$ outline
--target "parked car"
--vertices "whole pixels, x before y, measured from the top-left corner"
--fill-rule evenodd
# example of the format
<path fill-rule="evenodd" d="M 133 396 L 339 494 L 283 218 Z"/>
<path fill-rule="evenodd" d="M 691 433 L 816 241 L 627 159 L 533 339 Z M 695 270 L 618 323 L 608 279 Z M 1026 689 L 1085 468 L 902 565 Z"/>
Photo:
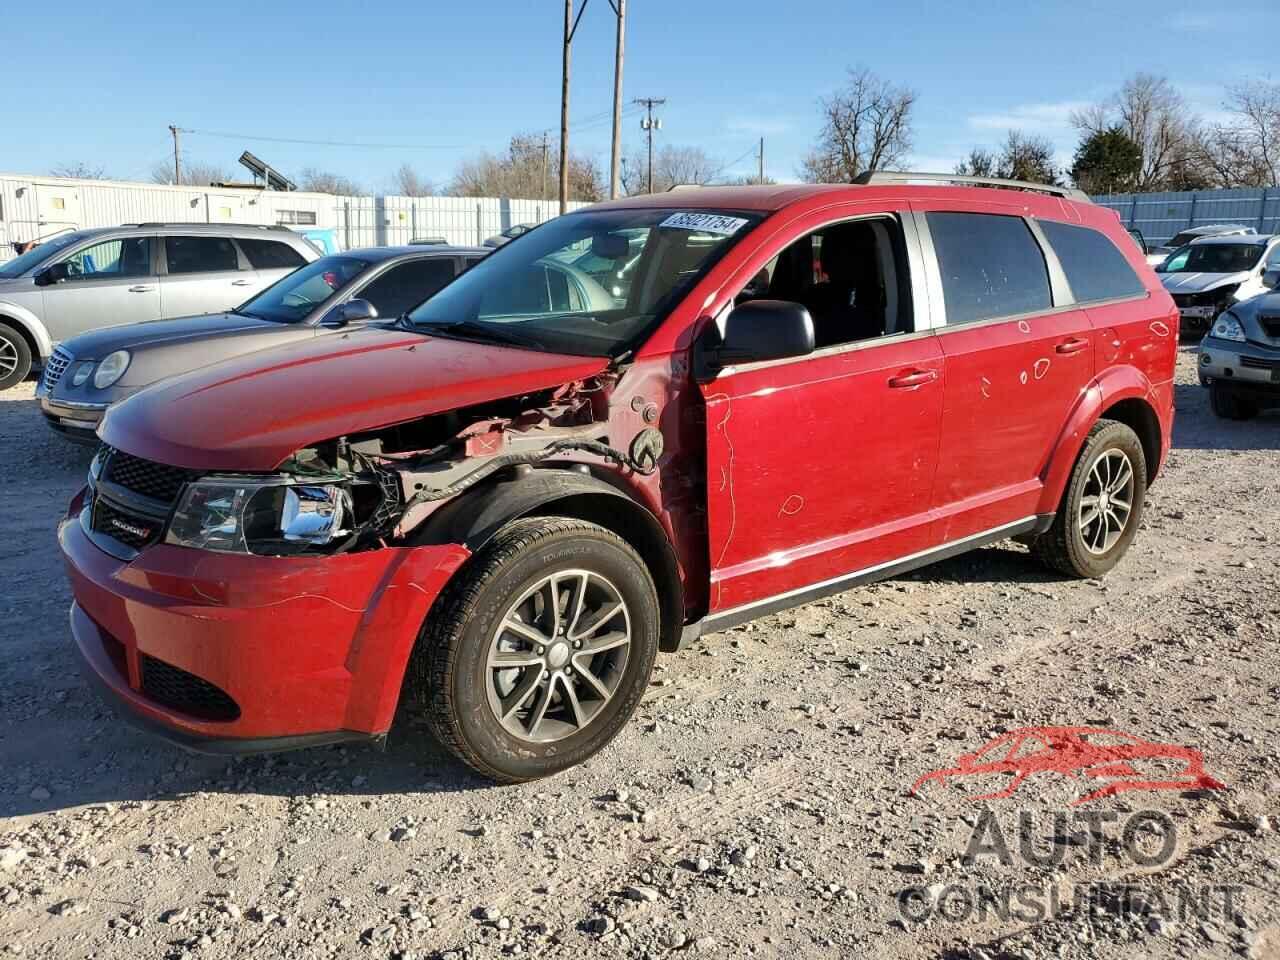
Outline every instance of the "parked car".
<path fill-rule="evenodd" d="M 1176 234 L 1165 245 L 1150 247 L 1147 251 L 1147 261 L 1154 267 L 1159 266 L 1178 249 L 1189 244 L 1196 239 L 1214 236 L 1235 236 L 1257 234 L 1255 228 L 1237 224 L 1219 224 L 1188 228 Z"/>
<path fill-rule="evenodd" d="M 312 243 L 323 256 L 335 255 L 343 252 L 343 246 L 337 230 L 332 228 L 309 228 L 297 231 L 307 240 Z"/>
<path fill-rule="evenodd" d="M 390 329 L 373 326 L 239 357 L 158 383 L 111 407 L 99 428 L 103 443 L 58 532 L 74 594 L 71 627 L 87 673 L 129 717 L 192 749 L 234 753 L 386 736 L 403 690 L 419 703 L 435 735 L 462 761 L 499 782 L 538 778 L 583 762 L 617 735 L 645 694 L 656 654 L 733 625 L 1016 535 L 1067 576 L 1101 577 L 1121 560 L 1139 528 L 1146 492 L 1170 449 L 1178 312 L 1115 216 L 1071 189 L 1003 183 L 1000 190 L 935 175 L 870 174 L 859 185 L 712 187 L 605 202 L 558 218 L 491 254 Z M 610 291 L 564 258 L 584 243 L 604 261 L 628 257 L 638 229 L 644 248 L 625 296 Z"/>
<path fill-rule="evenodd" d="M 483 241 L 484 246 L 493 248 L 501 246 L 513 239 L 524 234 L 533 228 L 535 224 L 517 224 L 508 228 L 497 235 L 488 238 Z"/>
<path fill-rule="evenodd" d="M 1237 420 L 1251 419 L 1264 407 L 1280 406 L 1280 290 L 1280 269 L 1273 268 L 1265 274 L 1264 283 L 1270 292 L 1233 305 L 1221 314 L 1199 345 L 1199 381 L 1210 390 L 1211 408 L 1221 418 Z"/>
<path fill-rule="evenodd" d="M 1210 237 L 1195 240 L 1172 256 L 1160 274 L 1162 284 L 1171 294 L 1179 309 L 1183 332 L 1200 336 L 1212 326 L 1220 313 L 1234 304 L 1266 292 L 1262 277 L 1266 270 L 1280 268 L 1280 235 L 1259 235 L 1254 234 Z"/>
<path fill-rule="evenodd" d="M 385 247 L 364 249 L 317 260 L 297 270 L 229 312 L 105 328 L 76 337 L 56 347 L 36 392 L 49 427 L 75 440 L 97 443 L 96 428 L 108 406 L 161 379 L 240 354 L 350 329 L 350 325 L 378 318 L 394 319 L 433 294 L 490 251 L 484 248 L 446 247 L 430 248 Z"/>
<path fill-rule="evenodd" d="M 23 381 L 32 369 L 47 365 L 58 342 L 101 327 L 226 310 L 321 254 L 301 236 L 283 227 L 152 223 L 75 231 L 55 236 L 0 266 L 0 391 Z"/>

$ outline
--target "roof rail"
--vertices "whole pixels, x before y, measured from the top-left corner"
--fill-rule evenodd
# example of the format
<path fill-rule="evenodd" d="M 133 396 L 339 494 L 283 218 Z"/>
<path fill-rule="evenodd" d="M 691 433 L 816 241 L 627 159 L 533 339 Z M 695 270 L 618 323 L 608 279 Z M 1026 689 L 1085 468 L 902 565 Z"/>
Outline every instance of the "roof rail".
<path fill-rule="evenodd" d="M 1092 202 L 1086 193 L 1079 189 L 1017 180 L 956 174 L 896 171 L 869 171 L 858 175 L 852 182 L 861 185 L 928 183 L 965 185 L 1008 189 L 1042 193 L 1080 202 Z"/>
<path fill-rule="evenodd" d="M 196 222 L 143 222 L 134 224 L 121 224 L 125 227 L 148 228 L 205 228 L 209 229 L 222 228 L 244 229 L 279 230 L 288 231 L 289 227 L 281 225 L 239 223 L 229 222 L 222 223 Z"/>
<path fill-rule="evenodd" d="M 676 183 L 668 188 L 667 192 L 671 192 L 690 189 L 698 189 L 707 185 L 695 183 Z"/>

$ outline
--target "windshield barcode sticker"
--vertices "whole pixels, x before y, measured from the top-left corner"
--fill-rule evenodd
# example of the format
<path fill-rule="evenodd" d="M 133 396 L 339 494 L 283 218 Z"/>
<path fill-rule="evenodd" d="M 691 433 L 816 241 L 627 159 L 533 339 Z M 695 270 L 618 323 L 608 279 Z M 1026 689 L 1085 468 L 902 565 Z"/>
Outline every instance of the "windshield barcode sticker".
<path fill-rule="evenodd" d="M 658 225 L 662 228 L 681 229 L 727 236 L 731 236 L 748 223 L 748 219 L 717 214 L 692 212 L 682 212 L 671 215 Z"/>

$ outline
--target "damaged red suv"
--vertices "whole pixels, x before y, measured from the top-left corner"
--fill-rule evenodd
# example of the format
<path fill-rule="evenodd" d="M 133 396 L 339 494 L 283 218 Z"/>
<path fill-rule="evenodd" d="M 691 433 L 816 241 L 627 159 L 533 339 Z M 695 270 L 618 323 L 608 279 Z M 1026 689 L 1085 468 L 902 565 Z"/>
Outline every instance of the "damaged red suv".
<path fill-rule="evenodd" d="M 1061 188 L 877 173 L 854 185 L 684 189 L 590 207 L 547 223 L 510 242 L 400 320 L 227 361 L 151 387 L 110 410 L 99 432 L 103 442 L 58 534 L 73 586 L 72 629 L 88 674 L 131 719 L 197 751 L 246 752 L 386 736 L 402 696 L 417 701 L 441 741 L 472 768 L 501 782 L 537 778 L 579 763 L 610 742 L 638 706 L 657 654 L 740 622 L 1006 538 L 1026 538 L 1041 559 L 1069 576 L 1100 577 L 1123 556 L 1138 528 L 1145 494 L 1170 445 L 1178 312 L 1113 213 Z"/>

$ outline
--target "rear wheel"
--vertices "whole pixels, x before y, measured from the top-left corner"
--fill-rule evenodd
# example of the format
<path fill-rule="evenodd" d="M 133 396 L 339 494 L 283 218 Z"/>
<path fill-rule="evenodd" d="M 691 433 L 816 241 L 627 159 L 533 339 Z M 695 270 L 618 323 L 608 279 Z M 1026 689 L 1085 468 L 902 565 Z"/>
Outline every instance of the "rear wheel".
<path fill-rule="evenodd" d="M 658 647 L 659 611 L 656 589 L 642 560 L 625 541 L 597 524 L 566 518 L 529 518 L 506 525 L 472 560 L 441 597 L 424 628 L 411 667 L 411 688 L 435 735 L 456 756 L 482 775 L 503 782 L 520 782 L 553 774 L 582 762 L 609 743 L 631 717 L 647 686 Z"/>
<path fill-rule="evenodd" d="M 23 381 L 30 372 L 32 361 L 30 348 L 22 334 L 8 324 L 0 323 L 0 390 L 5 390 Z"/>
<path fill-rule="evenodd" d="M 1050 530 L 1035 541 L 1034 549 L 1043 562 L 1061 572 L 1076 577 L 1099 577 L 1112 569 L 1128 549 L 1140 522 L 1147 484 L 1146 460 L 1139 438 L 1127 425 L 1112 420 L 1101 420 L 1091 429 L 1072 473 Z"/>
<path fill-rule="evenodd" d="M 1216 381 L 1211 384 L 1210 391 L 1210 402 L 1213 413 L 1220 418 L 1234 420 L 1248 420 L 1256 416 L 1258 412 L 1258 405 L 1250 398 L 1241 396 L 1238 392 Z"/>

